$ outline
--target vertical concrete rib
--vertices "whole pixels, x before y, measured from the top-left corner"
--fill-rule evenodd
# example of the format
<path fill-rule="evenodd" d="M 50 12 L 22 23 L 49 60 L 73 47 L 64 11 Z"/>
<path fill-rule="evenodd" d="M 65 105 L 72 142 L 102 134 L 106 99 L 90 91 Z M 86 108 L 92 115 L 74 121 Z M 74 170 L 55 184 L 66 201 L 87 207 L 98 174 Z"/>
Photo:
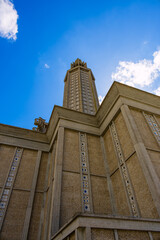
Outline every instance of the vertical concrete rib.
<path fill-rule="evenodd" d="M 39 169 L 42 153 L 42 151 L 38 151 L 36 163 L 34 174 L 32 182 L 31 190 L 29 199 L 25 217 L 23 230 L 21 239 L 23 240 L 27 240 L 29 228 L 31 217 L 31 216 L 33 205 L 35 194 L 36 186 L 38 177 Z"/>
<path fill-rule="evenodd" d="M 107 179 L 108 187 L 110 198 L 111 206 L 112 208 L 112 212 L 115 216 L 117 213 L 115 201 L 113 190 L 112 181 L 111 183 L 109 168 L 107 160 L 107 156 L 105 148 L 104 141 L 103 137 L 100 137 L 100 139 L 102 150 L 104 162 L 105 168 Z"/>
<path fill-rule="evenodd" d="M 55 156 L 56 148 L 56 140 L 53 147 L 53 158 L 51 160 L 52 163 L 50 179 L 49 184 L 48 201 L 47 208 L 46 212 L 47 210 L 46 216 L 44 220 L 45 227 L 44 228 L 44 240 L 50 239 L 51 235 L 51 225 L 52 215 L 51 217 L 52 209 L 51 211 L 52 207 L 52 203 L 53 203 L 52 199 L 53 195 L 52 197 L 53 191 L 52 193 L 54 181 L 53 175 L 54 175 Z"/>
<path fill-rule="evenodd" d="M 47 197 L 48 185 L 48 178 L 49 170 L 51 159 L 51 152 L 50 154 L 49 152 L 48 157 L 46 172 L 45 181 L 44 190 L 43 199 L 41 209 L 41 213 L 39 226 L 38 235 L 37 239 L 41 239 L 42 231 L 43 224 L 44 222 L 45 206 L 46 201 Z"/>
<path fill-rule="evenodd" d="M 152 163 L 149 155 L 145 147 L 139 131 L 135 121 L 128 106 L 127 105 L 123 105 L 121 108 L 121 111 L 124 119 L 131 138 L 134 145 L 135 150 L 137 154 L 138 159 L 140 163 L 145 177 L 149 187 L 151 193 L 155 203 L 159 215 L 160 217 L 160 201 L 159 203 L 160 195 L 159 180 L 156 173 Z"/>
<path fill-rule="evenodd" d="M 109 168 L 107 160 L 107 156 L 105 147 L 104 142 L 104 140 L 102 136 L 100 138 L 101 145 L 103 156 L 106 173 L 107 179 L 108 188 L 110 197 L 110 199 L 112 210 L 113 215 L 117 215 L 117 211 L 116 206 L 114 195 L 112 183 L 111 181 Z M 120 239 L 118 238 L 118 234 L 117 229 L 114 229 L 114 236 L 115 240 L 116 240 Z"/>
<path fill-rule="evenodd" d="M 80 227 L 81 228 L 77 228 L 75 231 L 75 240 L 91 240 L 91 228 L 89 227 L 84 228 Z"/>
<path fill-rule="evenodd" d="M 58 131 L 57 147 L 56 150 L 55 163 L 54 180 L 53 193 L 54 199 L 53 197 L 52 215 L 51 231 L 51 235 L 53 235 L 59 230 L 60 218 L 60 210 L 61 196 L 61 192 L 62 174 L 63 154 L 64 150 L 64 128 L 62 127 L 60 127 Z"/>

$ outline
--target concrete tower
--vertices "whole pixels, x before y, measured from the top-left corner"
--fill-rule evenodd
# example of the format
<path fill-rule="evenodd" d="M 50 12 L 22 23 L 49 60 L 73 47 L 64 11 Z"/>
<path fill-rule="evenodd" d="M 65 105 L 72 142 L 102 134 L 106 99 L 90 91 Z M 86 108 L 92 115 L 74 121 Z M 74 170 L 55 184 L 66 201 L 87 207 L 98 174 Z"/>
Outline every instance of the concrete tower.
<path fill-rule="evenodd" d="M 95 114 L 99 106 L 99 105 L 96 88 L 95 85 L 95 79 L 91 70 L 91 69 L 87 68 L 87 64 L 83 62 L 79 59 L 77 57 L 77 60 L 71 64 L 71 69 L 68 70 L 66 76 L 64 80 L 65 84 L 64 93 L 63 106 L 67 108 L 86 113 L 91 114 Z"/>
<path fill-rule="evenodd" d="M 113 83 L 100 107 L 98 105 L 98 100 L 92 72 L 85 63 L 78 59 L 71 66 L 66 75 L 65 80 L 64 100 L 63 107 L 55 106 L 48 124 L 40 117 L 35 119 L 36 130 L 31 130 L 0 124 L 0 240 L 136 240 L 160 240 L 160 105 L 160 97 L 154 95 L 117 82 Z"/>

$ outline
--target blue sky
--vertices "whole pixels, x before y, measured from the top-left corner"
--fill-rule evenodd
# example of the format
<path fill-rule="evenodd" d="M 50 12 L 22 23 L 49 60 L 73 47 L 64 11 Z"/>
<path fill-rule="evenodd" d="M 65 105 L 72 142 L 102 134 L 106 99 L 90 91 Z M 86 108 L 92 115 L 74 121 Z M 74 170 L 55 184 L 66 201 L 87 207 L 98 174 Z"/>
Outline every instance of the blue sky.
<path fill-rule="evenodd" d="M 105 96 L 113 81 L 116 80 L 130 85 L 156 94 L 160 94 L 160 0 L 142 1 L 107 1 L 109 0 L 101 1 L 55 1 L 51 0 L 41 1 L 25 1 L 15 0 L 11 2 L 8 0 L 0 0 L 0 73 L 1 89 L 0 100 L 1 104 L 0 119 L 1 123 L 30 129 L 33 127 L 35 118 L 40 116 L 48 121 L 54 105 L 58 105 L 62 106 L 63 99 L 64 79 L 66 72 L 70 67 L 70 63 L 79 58 L 86 62 L 89 68 L 91 68 L 96 79 L 97 92 L 99 96 Z"/>

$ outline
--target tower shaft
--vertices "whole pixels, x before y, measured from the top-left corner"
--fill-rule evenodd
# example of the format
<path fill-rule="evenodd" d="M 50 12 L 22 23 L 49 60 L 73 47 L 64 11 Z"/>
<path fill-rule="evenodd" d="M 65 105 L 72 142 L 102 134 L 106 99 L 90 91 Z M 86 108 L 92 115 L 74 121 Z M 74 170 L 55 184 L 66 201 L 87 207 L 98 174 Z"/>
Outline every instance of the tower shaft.
<path fill-rule="evenodd" d="M 87 68 L 87 64 L 83 62 L 79 59 L 78 59 L 73 63 L 71 65 L 71 69 L 67 71 L 67 73 L 64 82 L 65 82 L 64 93 L 63 106 L 74 110 L 90 114 L 95 114 L 99 106 L 98 98 L 96 89 L 95 84 L 95 79 L 91 70 L 91 69 Z"/>

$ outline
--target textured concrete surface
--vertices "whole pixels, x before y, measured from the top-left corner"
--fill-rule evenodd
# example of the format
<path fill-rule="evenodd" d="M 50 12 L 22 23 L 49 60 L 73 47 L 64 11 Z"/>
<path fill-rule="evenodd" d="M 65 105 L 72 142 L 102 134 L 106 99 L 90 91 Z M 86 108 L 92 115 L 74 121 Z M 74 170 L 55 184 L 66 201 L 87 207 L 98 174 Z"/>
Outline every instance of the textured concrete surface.
<path fill-rule="evenodd" d="M 142 217 L 151 218 L 158 218 L 158 215 L 150 192 L 147 184 L 145 180 L 144 175 L 142 171 L 141 167 L 137 159 L 136 155 L 134 155 L 127 161 L 127 165 L 132 183 L 135 193 Z"/>
<path fill-rule="evenodd" d="M 91 230 L 92 236 L 92 240 L 101 240 L 99 239 L 108 240 L 114 240 L 114 237 L 113 230 L 99 229 L 93 229 Z"/>

